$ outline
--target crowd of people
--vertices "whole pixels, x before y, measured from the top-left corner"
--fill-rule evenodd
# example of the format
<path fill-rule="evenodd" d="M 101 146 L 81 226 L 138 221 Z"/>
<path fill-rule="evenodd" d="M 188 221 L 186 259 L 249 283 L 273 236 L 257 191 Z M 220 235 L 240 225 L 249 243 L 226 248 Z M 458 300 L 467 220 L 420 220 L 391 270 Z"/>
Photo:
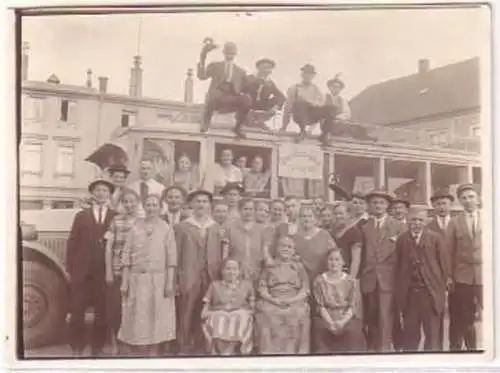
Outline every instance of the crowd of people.
<path fill-rule="evenodd" d="M 269 201 L 250 197 L 241 181 L 229 181 L 220 188 L 221 199 L 203 188 L 188 191 L 177 185 L 166 187 L 147 178 L 128 184 L 129 169 L 122 165 L 108 168 L 111 182 L 100 178 L 89 185 L 92 204 L 75 215 L 67 245 L 67 264 L 71 289 L 70 344 L 75 356 L 82 356 L 85 348 L 84 317 L 87 306 L 92 304 L 95 314 L 90 344 L 93 356 L 101 356 L 105 343 L 110 342 L 113 356 L 249 355 L 409 351 L 418 350 L 423 330 L 425 351 L 442 351 L 445 336 L 452 350 L 477 349 L 475 322 L 482 308 L 481 263 L 481 229 L 478 192 L 472 184 L 460 185 L 455 196 L 439 190 L 430 199 L 435 213 L 429 218 L 427 210 L 417 207 L 382 190 L 375 190 L 365 195 L 355 193 L 331 206 L 319 198 L 308 204 L 293 196 Z M 451 218 L 451 204 L 457 197 L 465 211 Z M 450 321 L 449 332 L 446 336 L 443 329 L 446 296 Z M 140 171 L 146 173 L 148 160 Z"/>
<path fill-rule="evenodd" d="M 211 80 L 206 97 L 201 127 L 202 132 L 206 132 L 209 128 L 214 112 L 227 113 L 235 113 L 235 124 L 234 131 L 238 137 L 245 137 L 242 128 L 249 123 L 266 121 L 274 116 L 278 110 L 283 110 L 283 117 L 281 131 L 286 131 L 291 119 L 299 126 L 300 130 L 298 137 L 299 142 L 306 137 L 307 129 L 319 123 L 321 130 L 320 141 L 325 145 L 329 144 L 331 135 L 347 134 L 358 139 L 371 139 L 364 127 L 351 125 L 351 112 L 348 101 L 340 94 L 345 86 L 344 81 L 340 79 L 339 74 L 327 81 L 328 94 L 324 95 L 321 90 L 313 81 L 317 73 L 314 65 L 306 64 L 301 69 L 300 82 L 291 86 L 287 91 L 286 96 L 272 80 L 271 76 L 276 64 L 274 60 L 267 58 L 259 59 L 255 65 L 257 71 L 253 74 L 249 74 L 235 63 L 235 58 L 237 54 L 237 45 L 232 42 L 225 43 L 222 51 L 224 60 L 207 64 L 206 60 L 209 52 L 217 47 L 212 40 L 208 37 L 204 43 L 197 68 L 197 77 L 201 80 Z"/>

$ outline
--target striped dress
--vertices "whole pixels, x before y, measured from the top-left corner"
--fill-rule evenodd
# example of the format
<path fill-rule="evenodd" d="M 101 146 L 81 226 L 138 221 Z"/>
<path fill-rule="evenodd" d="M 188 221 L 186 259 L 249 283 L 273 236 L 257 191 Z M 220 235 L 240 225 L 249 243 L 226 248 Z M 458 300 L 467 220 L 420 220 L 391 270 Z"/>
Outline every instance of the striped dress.
<path fill-rule="evenodd" d="M 245 354 L 251 354 L 253 347 L 253 313 L 254 293 L 252 285 L 249 281 L 239 281 L 233 284 L 229 284 L 223 281 L 214 281 L 210 286 L 203 300 L 208 305 L 209 315 L 203 324 L 203 331 L 209 346 L 211 346 L 214 339 L 230 342 L 240 342 L 240 353 Z"/>

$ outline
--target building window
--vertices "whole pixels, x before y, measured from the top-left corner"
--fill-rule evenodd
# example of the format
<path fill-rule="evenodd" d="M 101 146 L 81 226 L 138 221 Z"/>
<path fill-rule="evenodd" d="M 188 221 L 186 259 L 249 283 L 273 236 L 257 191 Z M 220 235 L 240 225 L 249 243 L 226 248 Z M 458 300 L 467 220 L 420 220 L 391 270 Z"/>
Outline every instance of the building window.
<path fill-rule="evenodd" d="M 20 166 L 22 174 L 42 175 L 42 143 L 26 143 L 21 146 L 20 157 Z"/>
<path fill-rule="evenodd" d="M 71 209 L 75 207 L 75 202 L 73 201 L 54 201 L 52 204 L 52 208 L 55 209 Z"/>
<path fill-rule="evenodd" d="M 74 123 L 76 120 L 76 111 L 77 105 L 76 101 L 75 101 L 64 99 L 61 100 L 60 113 L 60 121 L 63 122 L 70 123 Z"/>
<path fill-rule="evenodd" d="M 26 200 L 22 201 L 21 199 L 20 204 L 20 210 L 42 210 L 43 208 L 43 201 L 39 200 Z"/>
<path fill-rule="evenodd" d="M 67 176 L 71 177 L 74 175 L 75 159 L 75 149 L 74 145 L 70 144 L 62 144 L 57 146 L 57 157 L 56 172 L 56 176 Z"/>
<path fill-rule="evenodd" d="M 480 137 L 481 135 L 481 130 L 480 126 L 475 126 L 471 128 L 471 135 L 474 137 Z"/>
<path fill-rule="evenodd" d="M 25 120 L 34 121 L 43 121 L 45 112 L 45 98 L 41 97 L 26 96 L 24 102 L 23 112 Z"/>
<path fill-rule="evenodd" d="M 123 111 L 121 117 L 121 127 L 124 128 L 132 127 L 136 125 L 136 122 L 137 114 L 133 112 L 127 111 Z"/>

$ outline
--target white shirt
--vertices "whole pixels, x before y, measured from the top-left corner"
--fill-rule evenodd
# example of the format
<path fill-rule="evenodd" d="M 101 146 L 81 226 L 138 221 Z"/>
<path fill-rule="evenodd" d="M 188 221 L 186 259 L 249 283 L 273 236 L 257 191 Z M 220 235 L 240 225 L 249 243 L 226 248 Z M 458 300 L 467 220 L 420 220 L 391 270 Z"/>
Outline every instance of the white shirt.
<path fill-rule="evenodd" d="M 227 82 L 231 82 L 233 74 L 234 66 L 232 62 L 225 62 L 225 69 L 226 77 L 225 81 Z"/>
<path fill-rule="evenodd" d="M 436 216 L 436 221 L 438 225 L 441 230 L 446 230 L 451 219 L 450 215 L 448 215 L 444 217 L 444 218 L 440 216 Z"/>
<path fill-rule="evenodd" d="M 101 205 L 95 204 L 94 206 L 93 204 L 92 210 L 95 221 L 100 224 L 103 224 L 108 210 L 108 207 L 105 205 Z M 101 220 L 99 220 L 99 211 L 102 207 Z"/>
<path fill-rule="evenodd" d="M 224 168 L 218 163 L 215 163 L 211 169 L 211 172 L 208 172 L 204 188 L 207 190 L 214 192 L 215 187 L 221 188 L 225 186 L 228 182 L 236 182 L 243 183 L 243 174 L 240 168 L 236 166 L 232 165 L 230 167 Z"/>
<path fill-rule="evenodd" d="M 381 228 L 385 223 L 387 219 L 388 215 L 386 214 L 380 218 L 373 217 L 375 224 L 375 228 Z"/>
<path fill-rule="evenodd" d="M 172 225 L 178 224 L 180 221 L 181 212 L 180 210 L 176 212 L 175 213 L 167 210 L 166 215 L 168 219 L 169 224 Z"/>

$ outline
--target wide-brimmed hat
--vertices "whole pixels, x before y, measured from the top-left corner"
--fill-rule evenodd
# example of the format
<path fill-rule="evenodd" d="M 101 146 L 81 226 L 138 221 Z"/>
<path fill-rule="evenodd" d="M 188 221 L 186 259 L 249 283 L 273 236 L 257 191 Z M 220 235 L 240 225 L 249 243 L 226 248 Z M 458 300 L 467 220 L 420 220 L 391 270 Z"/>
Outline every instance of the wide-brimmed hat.
<path fill-rule="evenodd" d="M 392 206 L 399 203 L 405 205 L 407 209 L 409 209 L 411 205 L 410 201 L 404 198 L 396 196 L 392 199 L 391 206 Z"/>
<path fill-rule="evenodd" d="M 181 194 L 183 198 L 186 198 L 188 194 L 187 190 L 181 186 L 176 185 L 172 185 L 165 189 L 164 190 L 162 193 L 162 200 L 166 198 L 167 194 L 172 190 L 178 190 Z"/>
<path fill-rule="evenodd" d="M 316 71 L 314 66 L 310 64 L 305 64 L 301 69 L 302 72 L 307 73 L 316 74 Z"/>
<path fill-rule="evenodd" d="M 276 62 L 274 60 L 267 58 L 262 58 L 257 61 L 255 65 L 258 69 L 259 65 L 264 64 L 266 63 L 271 65 L 274 68 L 276 66 Z"/>
<path fill-rule="evenodd" d="M 213 199 L 213 194 L 206 190 L 200 189 L 192 192 L 187 195 L 186 200 L 188 203 L 192 201 L 195 197 L 199 195 L 203 195 L 208 197 L 210 202 L 212 203 Z"/>
<path fill-rule="evenodd" d="M 465 191 L 470 190 L 474 191 L 479 194 L 479 190 L 478 186 L 471 183 L 465 183 L 467 184 L 462 184 L 458 186 L 456 193 L 457 197 L 460 198 L 461 194 Z"/>
<path fill-rule="evenodd" d="M 430 197 L 430 201 L 433 202 L 440 199 L 448 199 L 452 202 L 454 202 L 455 198 L 454 197 L 449 191 L 450 190 L 441 189 L 439 190 L 438 190 Z"/>
<path fill-rule="evenodd" d="M 111 175 L 117 172 L 121 172 L 127 175 L 130 174 L 130 170 L 128 170 L 126 166 L 121 164 L 117 164 L 119 165 L 113 165 L 107 168 L 107 172 Z"/>
<path fill-rule="evenodd" d="M 111 194 L 114 193 L 115 189 L 115 185 L 110 182 L 106 180 L 102 179 L 97 179 L 89 184 L 88 189 L 91 194 L 97 185 L 103 185 L 107 186 L 110 191 Z"/>
<path fill-rule="evenodd" d="M 229 191 L 234 190 L 238 190 L 242 195 L 245 191 L 245 188 L 243 184 L 239 182 L 229 182 L 222 188 L 221 193 L 223 195 L 227 194 Z"/>
<path fill-rule="evenodd" d="M 387 191 L 382 189 L 378 189 L 372 191 L 367 194 L 366 193 L 365 199 L 368 203 L 372 198 L 376 197 L 380 197 L 385 199 L 390 203 L 392 203 L 393 199 L 392 195 Z"/>

